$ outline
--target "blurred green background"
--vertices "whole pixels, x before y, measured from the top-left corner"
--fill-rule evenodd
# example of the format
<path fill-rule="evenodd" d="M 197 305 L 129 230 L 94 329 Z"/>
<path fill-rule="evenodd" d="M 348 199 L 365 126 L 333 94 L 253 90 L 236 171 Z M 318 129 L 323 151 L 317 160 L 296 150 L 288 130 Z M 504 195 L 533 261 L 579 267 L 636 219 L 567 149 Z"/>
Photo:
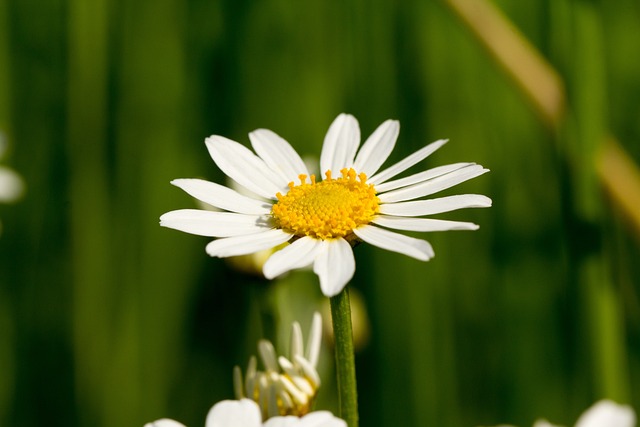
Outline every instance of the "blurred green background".
<path fill-rule="evenodd" d="M 511 423 L 528 427 L 538 416 L 569 425 L 595 400 L 606 397 L 640 408 L 640 303 L 640 255 L 636 174 L 617 176 L 625 168 L 606 161 L 606 140 L 612 135 L 636 166 L 640 158 L 640 2 L 629 0 L 613 2 L 580 0 L 494 1 L 510 31 L 490 36 L 499 26 L 473 11 L 462 20 L 456 5 L 486 6 L 485 1 L 364 1 L 68 0 L 0 0 L 0 128 L 7 136 L 10 154 L 3 162 L 22 174 L 28 190 L 19 203 L 0 207 L 0 426 L 136 426 L 166 416 L 199 427 L 212 403 L 232 396 L 231 367 L 246 364 L 258 338 L 286 328 L 293 317 L 308 325 L 312 311 L 324 303 L 314 274 L 296 271 L 274 285 L 236 270 L 204 253 L 205 239 L 158 227 L 160 214 L 196 204 L 168 182 L 174 178 L 201 177 L 223 183 L 224 177 L 208 156 L 203 138 L 218 133 L 248 145 L 247 133 L 259 127 L 275 130 L 303 154 L 318 156 L 328 124 L 342 111 L 356 115 L 365 138 L 387 117 L 401 120 L 401 134 L 391 160 L 397 160 L 438 138 L 452 141 L 424 162 L 429 167 L 461 161 L 477 161 L 493 172 L 451 190 L 447 194 L 482 193 L 495 200 L 492 209 L 458 211 L 443 217 L 478 222 L 480 231 L 426 234 L 437 255 L 428 264 L 363 245 L 356 248 L 357 270 L 353 283 L 369 313 L 369 342 L 356 356 L 362 426 L 467 426 Z M 336 409 L 329 349 L 323 363 L 319 408 Z M 557 72 L 525 78 L 537 49 Z M 547 93 L 548 83 L 559 89 L 547 112 L 535 98 Z M 524 70 L 508 69 L 509 58 Z"/>

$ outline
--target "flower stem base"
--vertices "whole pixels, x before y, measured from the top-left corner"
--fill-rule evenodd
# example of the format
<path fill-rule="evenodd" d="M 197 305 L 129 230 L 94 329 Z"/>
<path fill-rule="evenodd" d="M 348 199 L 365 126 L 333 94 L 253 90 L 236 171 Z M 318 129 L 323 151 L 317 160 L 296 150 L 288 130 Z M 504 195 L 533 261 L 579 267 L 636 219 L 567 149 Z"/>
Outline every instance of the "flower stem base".
<path fill-rule="evenodd" d="M 342 292 L 330 299 L 335 348 L 336 367 L 338 390 L 340 413 L 341 418 L 344 419 L 349 427 L 358 427 L 358 418 L 357 395 L 354 352 L 351 317 L 350 302 L 348 287 L 345 287 Z"/>

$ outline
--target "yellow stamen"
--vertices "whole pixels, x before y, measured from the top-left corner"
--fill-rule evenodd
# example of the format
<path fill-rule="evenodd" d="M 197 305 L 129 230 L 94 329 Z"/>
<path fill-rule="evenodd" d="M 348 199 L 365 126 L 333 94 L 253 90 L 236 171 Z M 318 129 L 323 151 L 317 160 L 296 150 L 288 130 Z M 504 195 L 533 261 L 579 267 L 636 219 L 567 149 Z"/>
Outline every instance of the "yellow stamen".
<path fill-rule="evenodd" d="M 278 202 L 272 206 L 272 214 L 279 227 L 299 237 L 308 236 L 319 239 L 329 239 L 343 237 L 349 240 L 353 235 L 352 230 L 359 226 L 370 223 L 373 218 L 379 211 L 379 200 L 373 185 L 366 183 L 366 175 L 362 173 L 357 175 L 354 169 L 341 169 L 342 176 L 333 180 L 331 170 L 326 171 L 326 180 L 317 183 L 313 174 L 307 184 L 307 175 L 299 175 L 300 184 L 289 183 L 289 190 L 286 195 L 277 194 Z"/>

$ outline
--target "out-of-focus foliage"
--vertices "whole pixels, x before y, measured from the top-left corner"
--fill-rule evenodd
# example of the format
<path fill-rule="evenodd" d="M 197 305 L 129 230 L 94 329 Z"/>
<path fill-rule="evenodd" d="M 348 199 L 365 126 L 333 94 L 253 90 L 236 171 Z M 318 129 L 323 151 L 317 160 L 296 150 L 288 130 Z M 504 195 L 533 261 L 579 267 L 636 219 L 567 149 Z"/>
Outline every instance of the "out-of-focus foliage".
<path fill-rule="evenodd" d="M 318 155 L 327 127 L 340 111 L 355 114 L 365 137 L 387 117 L 401 120 L 401 134 L 391 160 L 397 160 L 437 138 L 452 141 L 424 162 L 429 166 L 465 161 L 479 162 L 493 171 L 452 191 L 492 196 L 494 208 L 451 213 L 447 217 L 480 223 L 480 231 L 429 235 L 437 256 L 427 264 L 362 245 L 356 249 L 357 270 L 353 285 L 361 292 L 370 319 L 369 344 L 357 356 L 362 426 L 388 426 L 529 424 L 540 415 L 567 425 L 595 400 L 606 397 L 640 408 L 640 348 L 640 255 L 638 235 L 601 188 L 592 157 L 605 134 L 613 134 L 637 165 L 640 161 L 640 5 L 634 1 L 547 0 L 536 2 L 494 2 L 558 72 L 566 89 L 568 113 L 559 127 L 551 132 L 525 97 L 443 0 L 369 3 L 349 1 L 215 1 L 0 0 L 0 127 L 10 146 L 6 163 L 22 175 L 29 190 L 20 204 L 0 207 L 4 230 L 0 240 L 0 426 L 134 426 L 166 415 L 196 427 L 212 403 L 232 396 L 231 367 L 245 364 L 261 335 L 271 338 L 297 318 L 306 330 L 312 312 L 323 303 L 315 275 L 297 271 L 274 285 L 236 271 L 204 254 L 206 239 L 159 228 L 158 215 L 173 209 L 191 207 L 195 202 L 168 183 L 173 178 L 200 177 L 221 182 L 224 178 L 207 155 L 203 138 L 217 133 L 247 144 L 247 132 L 259 127 L 270 128 L 289 140 L 300 153 Z M 335 409 L 330 346 L 322 357 L 319 408 Z"/>

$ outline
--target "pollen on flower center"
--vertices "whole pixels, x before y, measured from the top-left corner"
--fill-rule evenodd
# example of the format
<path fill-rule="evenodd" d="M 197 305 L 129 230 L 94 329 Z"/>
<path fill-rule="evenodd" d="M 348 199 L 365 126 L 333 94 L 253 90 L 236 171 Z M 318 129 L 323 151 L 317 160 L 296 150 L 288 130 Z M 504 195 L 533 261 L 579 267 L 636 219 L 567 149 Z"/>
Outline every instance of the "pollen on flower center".
<path fill-rule="evenodd" d="M 357 175 L 354 169 L 341 169 L 342 176 L 332 180 L 331 171 L 326 171 L 326 180 L 316 183 L 315 176 L 311 175 L 309 183 L 305 174 L 299 176 L 300 184 L 289 183 L 289 192 L 285 195 L 277 194 L 278 202 L 272 206 L 272 214 L 279 227 L 299 237 L 308 236 L 319 239 L 328 239 L 342 237 L 349 239 L 354 229 L 361 225 L 368 224 L 379 211 L 379 200 L 373 185 L 366 183 L 366 175 L 362 173 Z"/>

